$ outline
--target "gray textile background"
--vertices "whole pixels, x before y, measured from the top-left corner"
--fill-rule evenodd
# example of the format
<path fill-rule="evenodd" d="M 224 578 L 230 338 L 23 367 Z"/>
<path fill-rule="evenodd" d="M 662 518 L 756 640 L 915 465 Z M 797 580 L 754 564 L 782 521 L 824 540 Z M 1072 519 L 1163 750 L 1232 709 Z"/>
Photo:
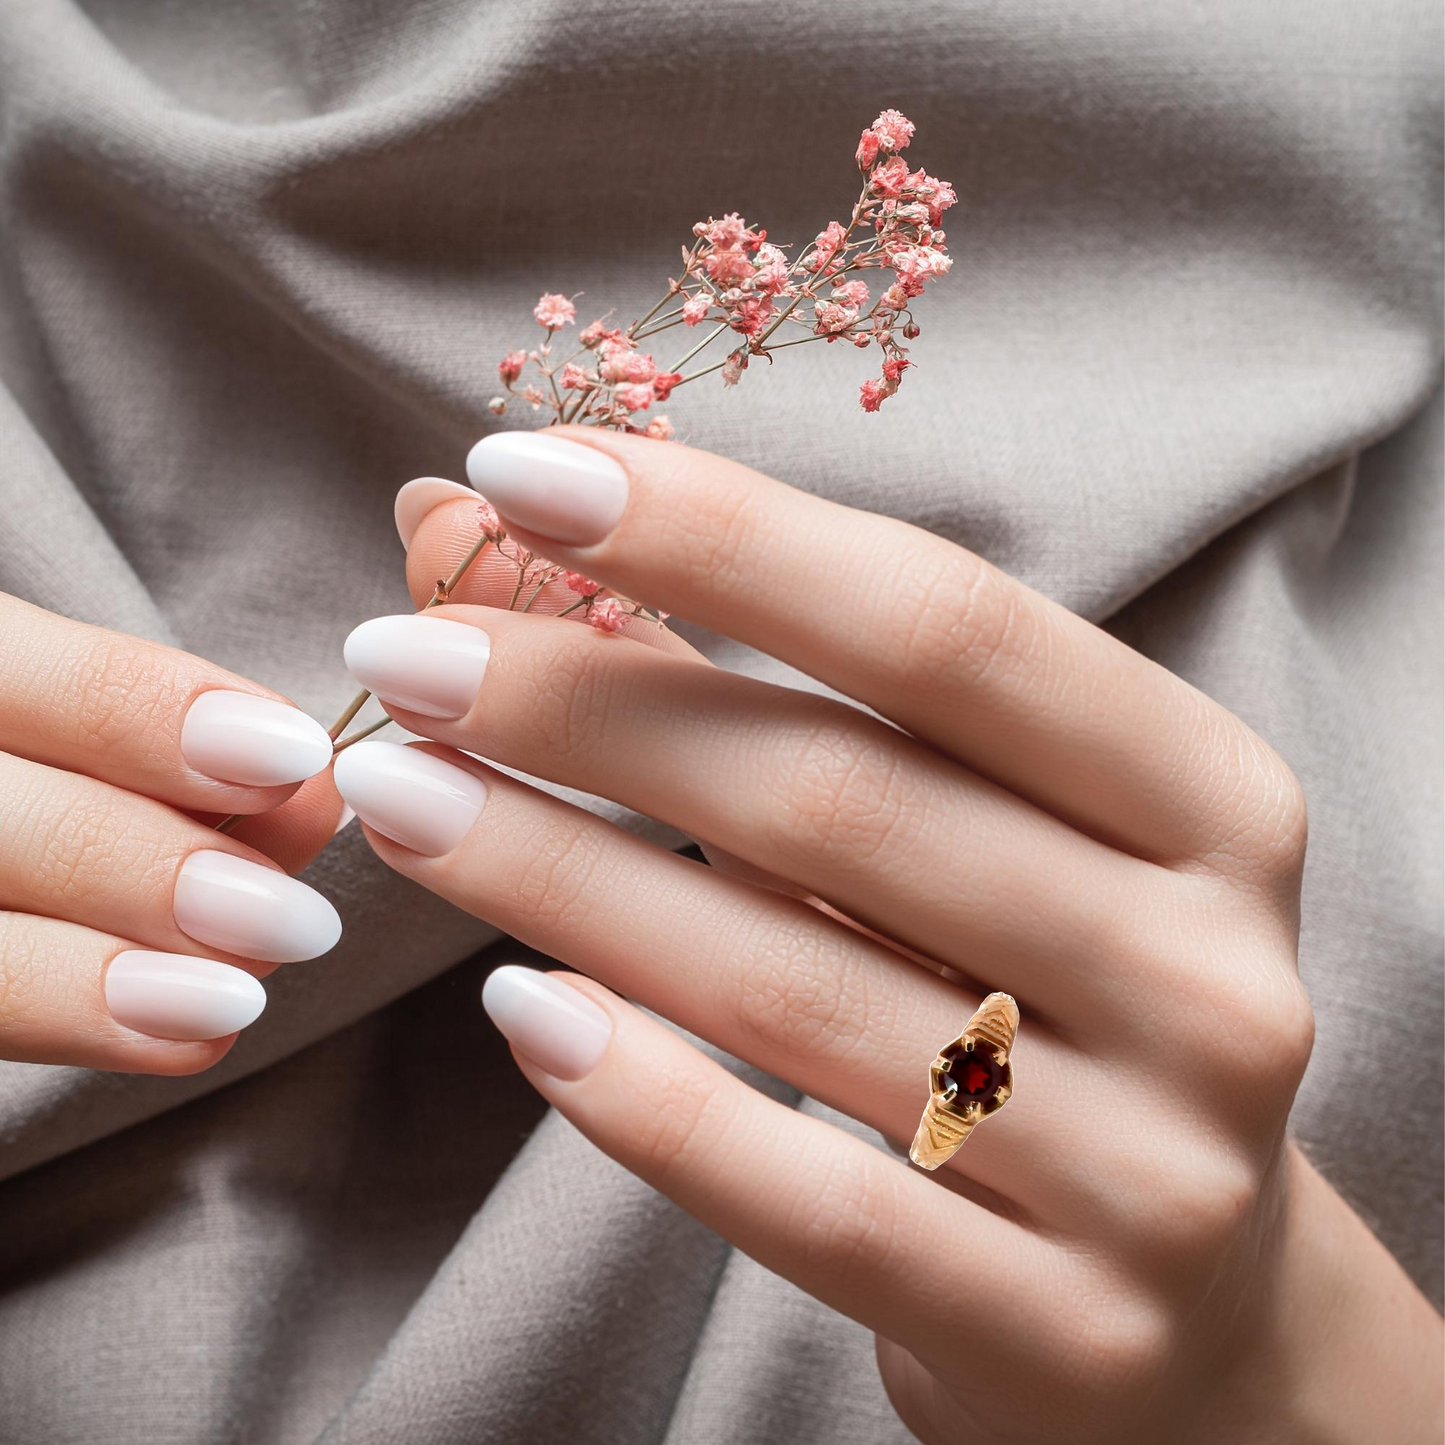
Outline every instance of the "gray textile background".
<path fill-rule="evenodd" d="M 785 240 L 808 236 L 852 198 L 855 134 L 886 103 L 918 121 L 917 159 L 958 184 L 954 275 L 924 302 L 925 334 L 901 397 L 867 418 L 853 400 L 870 363 L 831 347 L 796 354 L 734 392 L 690 388 L 669 409 L 689 439 L 838 498 L 911 518 L 971 546 L 1160 659 L 1242 714 L 1294 764 L 1312 803 L 1302 966 L 1319 1013 L 1319 1045 L 1294 1120 L 1307 1149 L 1438 1302 L 1441 1291 L 1441 956 L 1440 17 L 1433 1 L 1041 0 L 898 5 L 427 0 L 4 0 L 0 29 L 0 587 L 57 610 L 180 644 L 283 690 L 327 720 L 348 693 L 338 646 L 355 621 L 405 604 L 390 498 L 412 475 L 460 475 L 500 353 L 524 336 L 538 291 L 586 289 L 585 309 L 646 303 L 694 218 L 735 206 Z M 604 1159 L 528 1091 L 474 1001 L 494 934 L 380 869 L 352 828 L 307 875 L 339 903 L 349 931 L 333 957 L 276 974 L 268 1013 L 214 1074 L 179 1083 L 0 1064 L 0 1439 L 9 1445 L 277 1442 L 568 1445 L 872 1445 L 904 1439 L 875 1380 L 869 1337 L 737 1255 Z"/>

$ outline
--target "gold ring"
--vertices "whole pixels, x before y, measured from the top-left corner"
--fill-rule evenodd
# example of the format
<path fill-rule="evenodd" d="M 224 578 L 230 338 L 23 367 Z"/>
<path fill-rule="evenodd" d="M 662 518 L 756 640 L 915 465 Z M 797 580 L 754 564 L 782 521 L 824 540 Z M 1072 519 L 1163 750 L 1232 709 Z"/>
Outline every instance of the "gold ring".
<path fill-rule="evenodd" d="M 1004 992 L 987 995 L 958 1038 L 943 1047 L 930 1067 L 931 1095 L 910 1150 L 910 1159 L 925 1170 L 934 1170 L 951 1158 L 981 1119 L 999 1110 L 1012 1094 L 1013 1078 L 1010 1057 L 1020 1022 L 1016 1001 Z"/>

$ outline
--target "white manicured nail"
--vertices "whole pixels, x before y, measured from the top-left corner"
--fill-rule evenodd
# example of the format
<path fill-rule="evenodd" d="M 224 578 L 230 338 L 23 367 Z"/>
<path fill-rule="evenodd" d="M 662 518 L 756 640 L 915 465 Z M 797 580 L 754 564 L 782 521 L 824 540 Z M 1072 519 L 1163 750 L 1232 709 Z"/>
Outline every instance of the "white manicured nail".
<path fill-rule="evenodd" d="M 486 799 L 486 785 L 469 771 L 416 748 L 373 739 L 352 745 L 338 754 L 332 775 L 337 789 L 365 824 L 396 842 L 426 856 L 437 856 L 453 849 L 473 826 Z"/>
<path fill-rule="evenodd" d="M 425 515 L 442 502 L 457 496 L 479 500 L 476 493 L 469 487 L 442 478 L 424 477 L 409 481 L 398 490 L 394 505 L 394 518 L 404 549 L 408 549 L 411 540 Z"/>
<path fill-rule="evenodd" d="M 106 972 L 104 986 L 107 1007 L 113 1018 L 123 1026 L 157 1038 L 195 1041 L 225 1037 L 253 1023 L 265 1007 L 266 995 L 261 983 L 246 971 L 217 961 L 186 955 L 144 950 L 130 950 L 116 955 Z"/>
<path fill-rule="evenodd" d="M 324 728 L 308 715 L 289 705 L 257 695 L 224 690 L 210 690 L 194 699 L 182 724 L 180 747 L 185 762 L 197 771 L 221 781 L 252 786 L 268 786 L 300 782 L 323 770 L 331 760 L 332 743 Z"/>
<path fill-rule="evenodd" d="M 246 957 L 272 962 L 293 962 L 315 958 L 333 948 L 343 930 L 336 910 L 327 899 L 306 884 L 275 869 L 217 850 L 202 850 L 189 855 L 178 872 L 172 906 L 177 927 L 196 941 Z"/>
<path fill-rule="evenodd" d="M 383 701 L 432 718 L 458 719 L 470 709 L 481 683 L 491 651 L 488 634 L 467 624 L 422 613 L 378 617 L 358 625 L 346 639 L 343 651 L 345 664 L 355 679 Z"/>
<path fill-rule="evenodd" d="M 489 435 L 472 447 L 466 462 L 470 482 L 504 517 L 524 529 L 568 545 L 587 546 L 601 541 L 619 521 L 627 503 L 627 475 L 619 464 L 598 449 L 540 432 L 508 432 Z"/>
<path fill-rule="evenodd" d="M 593 1001 L 557 977 L 517 965 L 503 965 L 492 972 L 485 981 L 482 994 L 483 1006 L 496 1026 L 518 1050 L 547 1073 L 569 1082 L 587 1076 L 599 1063 L 611 1039 L 612 1027 L 608 1015 Z"/>

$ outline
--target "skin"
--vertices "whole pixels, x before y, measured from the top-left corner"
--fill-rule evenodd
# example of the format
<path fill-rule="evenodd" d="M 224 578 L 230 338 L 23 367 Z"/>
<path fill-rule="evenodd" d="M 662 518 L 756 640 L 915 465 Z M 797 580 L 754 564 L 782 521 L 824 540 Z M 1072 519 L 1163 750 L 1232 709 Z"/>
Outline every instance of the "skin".
<path fill-rule="evenodd" d="M 449 854 L 425 858 L 368 829 L 371 846 L 398 871 L 586 975 L 560 974 L 609 1015 L 612 1039 L 590 1074 L 566 1081 L 513 1051 L 531 1083 L 599 1147 L 762 1263 L 875 1331 L 881 1378 L 904 1423 L 924 1442 L 1439 1441 L 1441 1318 L 1289 1139 L 1285 1120 L 1312 1049 L 1313 1016 L 1295 966 L 1306 807 L 1290 770 L 1246 725 L 1176 677 L 965 551 L 917 529 L 807 496 L 716 456 L 604 433 L 570 432 L 626 467 L 630 501 L 619 525 L 598 545 L 575 549 L 510 528 L 521 542 L 632 597 L 766 650 L 877 713 L 720 671 L 652 623 L 630 622 L 621 637 L 505 610 L 506 569 L 478 569 L 437 613 L 488 631 L 492 657 L 474 707 L 455 722 L 392 710 L 434 752 L 485 777 L 490 793 L 475 826 Z M 933 1055 L 993 988 L 1013 993 L 1022 1009 L 1013 1100 L 934 1175 L 906 1163 Z M 756 1093 L 632 1004 L 654 1011 L 880 1131 L 898 1152 L 887 1153 Z M 668 852 L 454 750 L 626 804 L 704 841 L 713 868 Z M 418 607 L 475 538 L 475 504 L 457 500 L 429 512 L 411 542 L 407 577 Z M 819 607 L 844 578 L 849 604 Z M 957 1345 L 983 1319 L 983 1345 Z"/>
<path fill-rule="evenodd" d="M 1284 1123 L 1312 1044 L 1311 1012 L 1294 967 L 1305 808 L 1289 770 L 1248 728 L 1185 684 L 962 550 L 899 523 L 840 508 L 688 448 L 580 433 L 629 469 L 630 506 L 606 541 L 581 551 L 530 538 L 537 549 L 631 595 L 769 651 L 887 717 L 714 670 L 673 633 L 635 622 L 620 636 L 500 610 L 516 575 L 482 564 L 440 613 L 488 630 L 493 655 L 475 707 L 456 723 L 396 712 L 430 749 L 486 776 L 490 792 L 477 824 L 451 853 L 426 859 L 368 830 L 371 844 L 392 867 L 590 976 L 564 975 L 609 1015 L 612 1040 L 587 1077 L 567 1082 L 517 1057 L 531 1083 L 600 1147 L 763 1263 L 874 1330 L 882 1379 L 904 1422 L 925 1442 L 1439 1441 L 1441 1320 L 1379 1243 L 1290 1143 Z M 270 970 L 188 941 L 169 914 L 174 874 L 190 850 L 218 848 L 295 872 L 331 837 L 341 806 L 326 776 L 291 790 L 221 785 L 187 770 L 176 746 L 186 707 L 206 687 L 273 693 L 195 658 L 0 598 L 0 1057 L 172 1075 L 210 1067 L 235 1038 L 184 1044 L 122 1030 L 104 1011 L 104 968 L 125 947 L 155 947 Z M 901 1150 L 914 1134 L 930 1058 L 994 987 L 1020 1000 L 1015 1097 L 936 1175 L 762 1097 L 625 1000 L 634 1000 L 869 1124 Z M 703 840 L 713 868 L 671 854 L 453 749 L 628 803 Z M 412 539 L 407 578 L 419 606 L 475 539 L 475 503 L 438 506 Z M 984 1353 L 955 1344 L 982 1317 Z M 208 826 L 230 812 L 249 816 L 229 837 Z M 819 607 L 844 578 L 851 606 Z"/>
<path fill-rule="evenodd" d="M 68 620 L 0 593 L 0 1058 L 164 1075 L 188 1075 L 209 1068 L 228 1052 L 238 1035 L 198 1043 L 154 1038 L 121 1026 L 106 1009 L 103 981 L 110 960 L 129 948 L 149 948 L 216 959 L 264 977 L 276 967 L 199 944 L 177 928 L 171 906 L 176 875 L 191 852 L 216 849 L 270 867 L 298 872 L 333 835 L 342 807 L 327 772 L 300 786 L 248 787 L 216 781 L 188 768 L 179 750 L 180 729 L 186 710 L 198 694 L 216 687 L 287 701 L 274 692 L 190 655 L 119 633 Z M 214 822 L 234 812 L 249 815 L 229 836 L 213 832 Z"/>

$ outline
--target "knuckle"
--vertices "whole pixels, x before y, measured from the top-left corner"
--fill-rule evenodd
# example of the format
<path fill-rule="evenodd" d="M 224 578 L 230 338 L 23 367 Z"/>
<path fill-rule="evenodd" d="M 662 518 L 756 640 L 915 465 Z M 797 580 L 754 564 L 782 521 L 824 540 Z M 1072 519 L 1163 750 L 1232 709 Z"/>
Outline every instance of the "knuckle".
<path fill-rule="evenodd" d="M 1224 1152 L 1217 1147 L 1197 1150 L 1170 1159 L 1169 1177 L 1157 1194 L 1152 1208 L 1143 1213 L 1138 1238 L 1148 1243 L 1143 1263 L 1157 1270 L 1162 1284 L 1171 1290 L 1186 1292 L 1214 1278 L 1219 1267 L 1251 1227 L 1257 1215 L 1264 1183 L 1263 1170 L 1244 1153 Z"/>
<path fill-rule="evenodd" d="M 702 497 L 694 486 L 691 499 L 700 504 L 669 509 L 660 522 L 661 538 L 656 554 L 675 557 L 690 588 L 701 593 L 729 595 L 756 587 L 755 553 L 765 540 L 758 532 L 758 519 L 764 509 L 757 508 L 755 494 L 747 487 L 707 489 Z"/>
<path fill-rule="evenodd" d="M 45 1026 L 52 1018 L 83 1010 L 71 1009 L 72 996 L 78 992 L 75 969 L 68 967 L 53 926 L 36 926 L 37 920 L 25 914 L 4 914 L 0 916 L 0 1031 L 28 1025 Z"/>
<path fill-rule="evenodd" d="M 520 659 L 509 672 L 509 705 L 507 712 L 513 724 L 513 738 L 527 757 L 565 758 L 570 768 L 582 772 L 592 766 L 605 739 L 605 719 L 609 716 L 610 649 L 597 645 L 601 640 L 589 629 L 571 629 L 559 647 L 556 638 L 533 637 L 533 644 L 520 650 Z M 486 727 L 492 728 L 496 693 L 483 705 Z"/>
<path fill-rule="evenodd" d="M 779 748 L 776 780 L 771 790 L 779 805 L 767 813 L 772 845 L 788 860 L 856 868 L 875 860 L 894 835 L 908 804 L 899 774 L 901 762 L 896 741 L 877 735 L 864 718 L 845 717 L 843 706 L 830 704 L 816 723 L 791 744 Z"/>
<path fill-rule="evenodd" d="M 1108 1308 L 1091 1312 L 1092 1321 L 1084 1327 L 1079 1365 L 1087 1396 L 1098 1409 L 1117 1416 L 1151 1396 L 1175 1357 L 1177 1327 L 1172 1313 L 1151 1298 L 1137 1296 Z"/>
<path fill-rule="evenodd" d="M 800 1197 L 786 1230 L 808 1274 L 846 1281 L 850 1278 L 873 1280 L 886 1272 L 898 1249 L 898 1210 L 891 1191 L 876 1168 L 859 1172 L 855 1158 L 830 1165 L 819 1163 L 807 1171 L 819 1186 Z"/>
<path fill-rule="evenodd" d="M 557 813 L 535 821 L 530 828 L 518 828 L 510 844 L 513 862 L 507 898 L 511 909 L 526 923 L 550 932 L 564 932 L 575 922 L 584 922 L 598 870 L 604 865 L 607 851 L 589 814 L 580 819 Z"/>
<path fill-rule="evenodd" d="M 1236 755 L 1221 772 L 1232 783 L 1218 807 L 1224 822 L 1205 860 L 1231 872 L 1294 888 L 1302 871 L 1308 840 L 1308 808 L 1303 788 L 1291 769 L 1268 744 L 1247 729 L 1239 728 L 1234 744 Z M 1231 730 L 1237 725 L 1230 719 Z"/>
<path fill-rule="evenodd" d="M 901 660 L 906 674 L 929 679 L 948 678 L 954 686 L 975 686 L 999 670 L 1016 670 L 1026 657 L 1029 637 L 1028 615 L 1017 587 L 983 560 L 959 548 L 949 547 L 916 566 L 900 603 Z"/>
<path fill-rule="evenodd" d="M 177 679 L 174 668 L 158 654 L 116 634 L 101 632 L 72 662 L 67 690 L 70 694 L 69 712 L 77 742 L 106 754 L 120 747 L 130 751 L 146 748 L 147 740 L 164 735 L 163 723 L 176 710 Z"/>
<path fill-rule="evenodd" d="M 649 1075 L 649 1110 L 630 1127 L 630 1151 L 642 1175 L 659 1188 L 669 1179 L 687 1171 L 696 1152 L 710 1148 L 712 1143 L 726 1127 L 729 1110 L 727 1091 L 694 1068 L 669 1066 L 667 1062 L 657 1061 Z"/>
<path fill-rule="evenodd" d="M 756 1041 L 770 1055 L 780 1049 L 785 1057 L 819 1059 L 836 1063 L 849 1057 L 869 1039 L 887 1036 L 890 1005 L 886 990 L 878 989 L 876 977 L 852 949 L 839 946 L 817 922 L 800 916 L 793 925 L 779 927 L 775 918 L 741 941 L 735 996 L 738 1021 L 743 1037 Z"/>

